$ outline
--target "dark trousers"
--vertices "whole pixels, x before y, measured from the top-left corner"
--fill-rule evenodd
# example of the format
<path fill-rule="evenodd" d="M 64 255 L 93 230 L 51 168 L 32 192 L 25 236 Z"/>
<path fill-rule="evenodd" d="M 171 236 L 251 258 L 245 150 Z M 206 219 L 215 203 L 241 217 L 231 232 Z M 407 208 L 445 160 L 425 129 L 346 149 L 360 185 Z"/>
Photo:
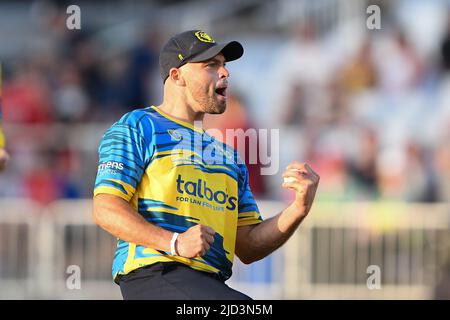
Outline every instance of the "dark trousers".
<path fill-rule="evenodd" d="M 253 300 L 244 294 L 229 287 L 214 274 L 195 270 L 186 265 L 175 262 L 166 262 L 164 263 L 156 263 L 149 266 L 139 268 L 126 275 L 121 276 L 119 283 L 122 295 L 125 300 Z"/>

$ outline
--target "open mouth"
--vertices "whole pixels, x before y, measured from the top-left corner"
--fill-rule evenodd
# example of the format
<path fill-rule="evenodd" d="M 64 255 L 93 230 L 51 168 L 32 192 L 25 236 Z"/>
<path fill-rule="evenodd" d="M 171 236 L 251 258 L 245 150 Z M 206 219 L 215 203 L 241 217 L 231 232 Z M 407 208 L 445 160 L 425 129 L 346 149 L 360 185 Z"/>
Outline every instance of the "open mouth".
<path fill-rule="evenodd" d="M 226 97 L 226 93 L 227 87 L 224 87 L 220 88 L 216 88 L 215 93 L 216 91 L 216 94 L 220 95 L 218 96 Z"/>

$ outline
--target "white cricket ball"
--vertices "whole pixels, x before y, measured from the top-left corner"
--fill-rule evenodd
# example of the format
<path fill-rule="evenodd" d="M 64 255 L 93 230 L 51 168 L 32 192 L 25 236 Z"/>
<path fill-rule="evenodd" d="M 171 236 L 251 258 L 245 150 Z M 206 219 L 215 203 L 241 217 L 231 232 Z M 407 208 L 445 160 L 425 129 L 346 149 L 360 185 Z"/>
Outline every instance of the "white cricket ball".
<path fill-rule="evenodd" d="M 297 179 L 293 177 L 285 177 L 284 179 L 284 183 L 292 183 L 297 181 Z"/>

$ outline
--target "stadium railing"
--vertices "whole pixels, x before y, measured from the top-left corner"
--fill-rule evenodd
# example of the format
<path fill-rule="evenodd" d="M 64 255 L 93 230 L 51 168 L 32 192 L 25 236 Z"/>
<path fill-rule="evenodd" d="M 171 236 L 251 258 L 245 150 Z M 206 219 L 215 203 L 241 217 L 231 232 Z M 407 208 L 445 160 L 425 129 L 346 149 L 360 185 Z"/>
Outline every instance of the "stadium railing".
<path fill-rule="evenodd" d="M 39 289 L 36 287 L 39 274 L 41 257 L 39 256 L 40 250 L 36 242 L 39 238 L 39 220 L 42 209 L 35 203 L 28 200 L 20 199 L 8 199 L 4 198 L 0 200 L 0 299 L 23 299 L 31 296 Z"/>
<path fill-rule="evenodd" d="M 450 250 L 450 204 L 366 203 L 316 203 L 310 214 L 286 245 L 261 261 L 245 266 L 236 257 L 229 285 L 257 299 L 427 299 L 435 297 L 435 290 L 445 276 Z M 61 200 L 44 207 L 25 199 L 0 199 L 0 299 L 120 299 L 120 289 L 111 281 L 111 265 L 117 240 L 94 224 L 91 217 L 91 200 Z M 270 218 L 263 213 L 278 213 L 284 206 L 282 202 L 261 201 L 257 202 L 265 218 Z M 80 272 L 80 288 L 73 286 L 77 268 Z"/>
<path fill-rule="evenodd" d="M 290 240 L 285 248 L 284 298 L 301 299 L 424 299 L 436 298 L 434 292 L 448 271 L 450 236 L 450 204 L 419 204 L 368 202 L 366 203 L 322 203 L 314 207 L 314 212 L 305 220 L 300 229 Z"/>

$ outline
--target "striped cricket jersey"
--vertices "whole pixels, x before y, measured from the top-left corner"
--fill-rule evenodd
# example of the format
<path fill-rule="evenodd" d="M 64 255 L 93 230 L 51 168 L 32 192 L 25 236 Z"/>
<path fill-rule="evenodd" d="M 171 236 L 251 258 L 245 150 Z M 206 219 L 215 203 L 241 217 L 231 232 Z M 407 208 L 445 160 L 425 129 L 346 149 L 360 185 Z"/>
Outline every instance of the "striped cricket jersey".
<path fill-rule="evenodd" d="M 129 202 L 132 207 L 149 222 L 173 232 L 181 233 L 198 224 L 207 225 L 216 231 L 214 241 L 209 251 L 204 256 L 189 259 L 118 239 L 112 270 L 113 279 L 117 282 L 118 276 L 126 274 L 138 268 L 158 262 L 178 261 L 200 271 L 217 273 L 224 281 L 231 276 L 235 247 L 237 227 L 260 223 L 262 219 L 249 186 L 249 175 L 246 167 L 236 151 L 229 146 L 216 140 L 202 129 L 167 115 L 157 108 L 153 107 L 135 110 L 126 114 L 106 131 L 99 145 L 99 164 L 94 190 L 94 196 L 101 193 L 116 195 Z"/>

